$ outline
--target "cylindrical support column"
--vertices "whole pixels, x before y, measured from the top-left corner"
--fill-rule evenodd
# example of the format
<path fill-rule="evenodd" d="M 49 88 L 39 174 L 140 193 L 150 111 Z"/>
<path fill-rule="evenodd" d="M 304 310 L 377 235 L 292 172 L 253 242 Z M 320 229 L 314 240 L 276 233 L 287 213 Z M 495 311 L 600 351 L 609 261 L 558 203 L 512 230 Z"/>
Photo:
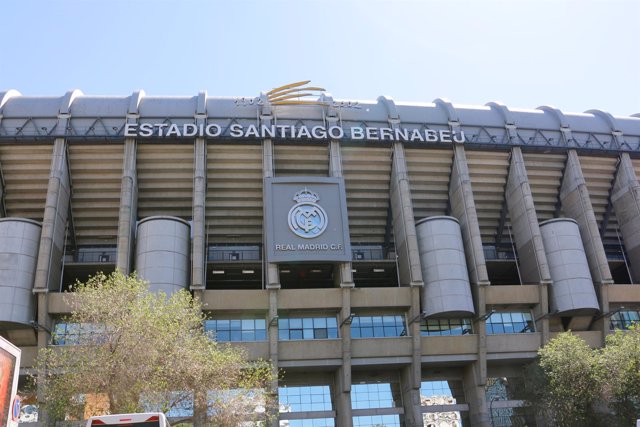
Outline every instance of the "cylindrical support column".
<path fill-rule="evenodd" d="M 26 325 L 35 320 L 33 288 L 41 230 L 41 225 L 35 221 L 19 218 L 2 218 L 0 222 L 0 322 L 6 322 L 22 324 Z"/>
<path fill-rule="evenodd" d="M 155 216 L 143 219 L 138 223 L 136 245 L 136 270 L 140 277 L 150 282 L 150 290 L 155 291 L 163 291 L 169 295 L 179 290 L 188 288 L 189 282 L 189 271 L 190 228 L 187 222 L 179 218 L 164 216 Z"/>
<path fill-rule="evenodd" d="M 563 218 L 545 221 L 540 226 L 541 232 L 553 282 L 550 290 L 551 300 L 551 310 L 565 316 L 584 315 L 595 314 L 599 309 L 598 302 L 589 269 L 589 265 L 586 257 L 578 224 L 572 219 Z"/>
<path fill-rule="evenodd" d="M 465 254 L 459 222 L 456 218 L 443 216 L 420 219 L 416 224 L 423 279 L 425 283 L 422 294 L 422 309 L 426 316 L 455 317 L 471 316 L 475 313 L 470 286 Z"/>

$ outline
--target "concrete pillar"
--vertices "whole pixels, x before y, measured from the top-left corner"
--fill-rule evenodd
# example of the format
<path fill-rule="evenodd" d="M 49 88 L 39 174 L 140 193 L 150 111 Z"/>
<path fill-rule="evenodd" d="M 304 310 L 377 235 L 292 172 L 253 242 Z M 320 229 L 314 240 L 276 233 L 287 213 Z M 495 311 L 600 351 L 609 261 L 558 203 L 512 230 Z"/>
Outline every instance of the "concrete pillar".
<path fill-rule="evenodd" d="M 274 379 L 270 385 L 271 391 L 277 398 L 278 392 L 278 376 L 279 372 L 278 341 L 278 324 L 277 320 L 278 316 L 278 295 L 279 289 L 268 289 L 269 297 L 269 308 L 267 322 L 269 345 L 269 355 L 272 366 L 272 372 Z M 278 416 L 279 406 L 276 400 L 275 407 L 267 409 L 271 411 L 272 420 L 271 427 L 277 427 L 279 426 L 277 414 Z"/>
<path fill-rule="evenodd" d="M 343 178 L 340 145 L 339 141 L 331 139 L 329 147 L 329 172 L 331 177 Z M 335 276 L 337 281 L 336 285 L 342 287 L 353 287 L 354 285 L 352 270 L 352 262 L 342 262 L 337 264 L 338 272 Z"/>
<path fill-rule="evenodd" d="M 464 368 L 463 375 L 464 387 L 469 406 L 469 413 L 471 425 L 477 427 L 492 427 L 492 423 L 490 417 L 491 415 L 488 410 L 485 392 L 485 387 L 486 383 L 479 383 L 477 380 L 478 376 L 479 362 L 474 362 Z"/>
<path fill-rule="evenodd" d="M 339 318 L 340 324 L 340 335 L 342 342 L 342 365 L 336 370 L 336 387 L 334 399 L 336 412 L 336 425 L 340 427 L 352 426 L 351 385 L 352 380 L 351 369 L 351 337 L 350 322 L 344 320 L 350 318 L 351 314 L 351 296 L 352 288 L 348 287 L 343 287 L 342 292 L 342 305 Z"/>
<path fill-rule="evenodd" d="M 521 277 L 524 284 L 540 284 L 540 304 L 536 305 L 534 312 L 535 317 L 540 319 L 536 329 L 543 334 L 543 344 L 547 341 L 549 330 L 547 295 L 547 287 L 551 282 L 551 278 L 533 198 L 529 183 L 523 156 L 520 147 L 513 147 L 511 155 L 511 160 L 505 195 L 512 229 L 519 257 L 519 265 Z"/>
<path fill-rule="evenodd" d="M 403 145 L 399 142 L 394 142 L 393 147 L 392 172 L 391 173 L 390 196 L 394 236 L 398 262 L 400 286 L 423 286 L 423 282 L 421 268 L 410 189 L 408 170 Z"/>
<path fill-rule="evenodd" d="M 476 285 L 489 284 L 480 231 L 470 178 L 464 148 L 460 143 L 454 146 L 454 156 L 449 187 L 449 195 L 451 206 L 451 214 L 459 220 L 465 246 L 465 250 L 471 283 Z"/>
<path fill-rule="evenodd" d="M 67 159 L 67 148 L 65 138 L 56 138 L 53 147 L 52 159 L 39 248 L 33 292 L 37 294 L 37 313 L 37 342 L 38 348 L 45 348 L 50 342 L 50 333 L 46 331 L 52 329 L 52 319 L 48 312 L 48 290 L 55 290 L 59 288 L 62 272 L 62 260 L 64 249 L 68 211 L 70 204 L 70 182 Z M 41 409 L 44 406 L 42 384 L 39 380 L 37 386 L 37 395 Z M 40 410 L 40 421 L 46 423 L 49 417 L 46 411 Z M 44 378 L 45 372 L 38 372 L 38 376 Z"/>
<path fill-rule="evenodd" d="M 192 231 L 192 267 L 191 290 L 204 290 L 206 286 L 206 240 L 205 212 L 207 183 L 206 179 L 207 175 L 207 165 L 206 142 L 204 138 L 197 138 L 195 142 L 194 157 L 194 181 L 193 198 Z"/>
<path fill-rule="evenodd" d="M 53 148 L 52 159 L 45 208 L 42 225 L 42 232 L 40 241 L 34 288 L 34 292 L 45 292 L 49 290 L 55 290 L 59 289 L 62 272 L 62 259 L 64 251 L 66 232 L 66 227 L 70 203 L 70 180 L 67 159 L 67 148 L 65 138 L 56 138 Z"/>
<path fill-rule="evenodd" d="M 401 387 L 402 399 L 404 408 L 405 424 L 406 427 L 421 427 L 424 425 L 422 417 L 420 401 L 419 382 L 418 384 L 418 388 L 415 387 L 415 382 L 413 378 L 413 371 L 410 365 L 401 369 Z"/>
<path fill-rule="evenodd" d="M 566 216 L 574 219 L 578 224 L 589 265 L 591 276 L 596 286 L 612 284 L 613 282 L 593 208 L 589 196 L 586 182 L 583 176 L 577 152 L 573 150 L 569 150 L 560 196 L 562 209 Z"/>
<path fill-rule="evenodd" d="M 274 177 L 274 165 L 273 144 L 271 139 L 263 139 L 263 178 L 269 178 Z M 266 285 L 267 288 L 280 288 L 279 272 L 278 265 L 270 262 L 266 259 L 266 269 L 265 273 Z M 263 188 L 263 205 L 266 197 Z M 263 118 L 263 121 L 268 125 L 270 121 Z M 263 247 L 263 256 L 266 258 L 266 251 Z M 264 237 L 263 242 L 267 240 Z M 265 232 L 263 229 L 263 236 Z"/>
<path fill-rule="evenodd" d="M 454 147 L 454 154 L 449 191 L 451 214 L 459 220 L 463 238 L 468 269 L 478 315 L 481 320 L 486 312 L 486 303 L 485 290 L 490 283 L 488 277 L 482 244 L 480 230 L 464 147 L 457 143 Z M 485 320 L 475 321 L 474 331 L 478 336 L 478 360 L 465 368 L 464 377 L 465 387 L 469 398 L 471 425 L 486 427 L 490 426 L 486 408 L 486 400 L 484 392 L 487 377 L 486 356 L 486 337 Z"/>
<path fill-rule="evenodd" d="M 621 153 L 619 161 L 620 161 L 611 199 L 618 223 L 628 259 L 628 263 L 631 270 L 631 283 L 640 283 L 640 184 L 635 172 L 634 166 L 628 153 Z"/>
<path fill-rule="evenodd" d="M 133 260 L 134 247 L 135 241 L 134 241 L 137 216 L 137 197 L 138 195 L 136 165 L 136 140 L 128 137 L 125 141 L 120 201 L 117 246 L 117 253 L 116 266 L 123 274 L 130 274 Z"/>

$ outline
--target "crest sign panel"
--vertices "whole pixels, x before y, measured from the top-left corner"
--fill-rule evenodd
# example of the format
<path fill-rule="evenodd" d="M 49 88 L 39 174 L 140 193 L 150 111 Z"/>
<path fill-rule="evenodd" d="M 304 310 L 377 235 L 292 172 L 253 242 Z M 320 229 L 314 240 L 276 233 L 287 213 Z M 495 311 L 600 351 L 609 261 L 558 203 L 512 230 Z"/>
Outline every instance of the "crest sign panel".
<path fill-rule="evenodd" d="M 294 261 L 350 261 L 351 257 L 346 206 L 346 198 L 343 179 L 338 178 L 299 177 L 301 178 L 265 178 L 265 201 L 266 205 L 265 220 L 266 254 L 269 262 Z"/>

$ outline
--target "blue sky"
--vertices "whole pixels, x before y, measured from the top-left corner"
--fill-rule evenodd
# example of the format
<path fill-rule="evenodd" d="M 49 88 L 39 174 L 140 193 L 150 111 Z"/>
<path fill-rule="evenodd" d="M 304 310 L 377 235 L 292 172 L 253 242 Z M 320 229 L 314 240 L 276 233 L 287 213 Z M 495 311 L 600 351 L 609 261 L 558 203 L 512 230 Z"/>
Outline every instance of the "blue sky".
<path fill-rule="evenodd" d="M 2 0 L 0 7 L 0 90 L 15 89 L 26 95 L 58 95 L 76 87 L 89 95 L 127 95 L 140 88 L 150 95 L 194 95 L 205 89 L 210 96 L 253 96 L 282 84 L 309 79 L 328 90 L 337 99 L 364 100 L 386 95 L 398 101 L 430 102 L 437 97 L 449 98 L 455 104 L 482 104 L 498 100 L 513 108 L 533 108 L 548 103 L 571 113 L 597 108 L 619 115 L 640 114 L 640 0 L 552 0 L 547 1 L 423 0 L 260 0 L 213 1 L 209 0 Z"/>

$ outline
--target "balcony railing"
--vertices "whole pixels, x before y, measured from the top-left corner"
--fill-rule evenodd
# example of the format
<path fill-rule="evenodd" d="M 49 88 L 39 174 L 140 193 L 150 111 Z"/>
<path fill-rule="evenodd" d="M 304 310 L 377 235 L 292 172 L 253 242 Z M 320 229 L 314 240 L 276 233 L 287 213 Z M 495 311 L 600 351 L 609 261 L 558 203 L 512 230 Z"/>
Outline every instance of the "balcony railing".
<path fill-rule="evenodd" d="M 210 246 L 208 251 L 207 260 L 210 262 L 226 262 L 249 261 L 261 261 L 261 248 L 257 246 L 237 247 L 228 247 Z"/>

